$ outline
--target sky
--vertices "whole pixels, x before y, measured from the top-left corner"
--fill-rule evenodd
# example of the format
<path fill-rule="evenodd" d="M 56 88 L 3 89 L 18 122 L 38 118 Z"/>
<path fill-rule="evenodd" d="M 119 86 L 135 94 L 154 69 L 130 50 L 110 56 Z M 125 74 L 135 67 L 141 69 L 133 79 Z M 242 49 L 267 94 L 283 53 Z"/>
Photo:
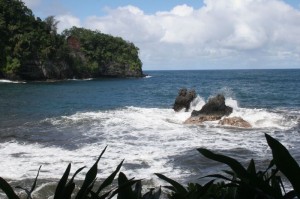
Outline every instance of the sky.
<path fill-rule="evenodd" d="M 140 50 L 140 57 L 143 63 L 143 70 L 177 70 L 210 69 L 271 69 L 300 68 L 300 0 L 177 0 L 77 0 L 23 0 L 28 7 L 33 10 L 34 15 L 43 19 L 48 16 L 53 15 L 59 21 L 58 30 L 60 32 L 73 26 L 82 27 L 121 37 L 128 41 L 133 42 Z"/>

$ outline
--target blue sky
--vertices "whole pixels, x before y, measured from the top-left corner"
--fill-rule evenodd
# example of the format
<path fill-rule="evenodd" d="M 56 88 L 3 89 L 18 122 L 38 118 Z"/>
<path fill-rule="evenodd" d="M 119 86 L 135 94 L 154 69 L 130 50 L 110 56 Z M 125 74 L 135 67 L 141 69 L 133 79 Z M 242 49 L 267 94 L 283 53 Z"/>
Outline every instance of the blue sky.
<path fill-rule="evenodd" d="M 83 27 L 121 37 L 136 44 L 140 49 L 140 54 L 143 64 L 143 68 L 147 70 L 186 69 L 238 69 L 261 68 L 300 68 L 300 0 L 183 0 L 90 0 L 86 1 L 82 0 L 24 0 L 25 4 L 32 9 L 35 15 L 42 18 L 53 14 L 59 22 L 59 31 L 75 26 Z"/>

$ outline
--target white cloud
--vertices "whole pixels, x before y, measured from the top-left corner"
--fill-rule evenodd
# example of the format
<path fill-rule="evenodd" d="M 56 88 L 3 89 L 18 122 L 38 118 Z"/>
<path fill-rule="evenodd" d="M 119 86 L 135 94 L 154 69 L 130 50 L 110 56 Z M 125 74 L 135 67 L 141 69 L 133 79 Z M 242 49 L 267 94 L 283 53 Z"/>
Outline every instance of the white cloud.
<path fill-rule="evenodd" d="M 79 27 L 81 26 L 80 19 L 76 17 L 71 15 L 72 14 L 64 14 L 66 15 L 61 15 L 55 16 L 55 18 L 58 22 L 59 21 L 57 28 L 58 26 L 58 32 L 60 33 L 64 30 L 70 28 L 74 26 Z"/>
<path fill-rule="evenodd" d="M 161 38 L 164 33 L 164 31 L 156 17 L 151 15 L 145 15 L 141 9 L 131 6 L 127 6 L 125 7 L 121 7 L 115 10 L 109 10 L 108 16 L 102 17 L 92 16 L 88 18 L 85 22 L 85 27 L 92 29 L 97 29 L 104 33 L 108 33 L 114 35 L 121 36 L 128 40 L 139 43 L 144 43 L 157 41 Z"/>
<path fill-rule="evenodd" d="M 27 7 L 32 8 L 36 7 L 37 6 L 41 3 L 41 0 L 22 0 L 25 4 Z"/>
<path fill-rule="evenodd" d="M 116 9 L 110 9 L 105 17 L 101 17 L 93 16 L 86 19 L 84 26 L 93 29 L 97 29 L 105 33 L 120 36 L 135 43 L 141 50 L 141 56 L 146 69 L 158 67 L 189 68 L 227 67 L 234 68 L 244 67 L 248 68 L 255 67 L 300 67 L 300 11 L 278 0 L 205 0 L 203 7 L 197 9 L 186 5 L 180 5 L 175 7 L 169 11 L 161 11 L 154 14 L 146 14 L 139 8 L 132 6 L 120 7 Z"/>

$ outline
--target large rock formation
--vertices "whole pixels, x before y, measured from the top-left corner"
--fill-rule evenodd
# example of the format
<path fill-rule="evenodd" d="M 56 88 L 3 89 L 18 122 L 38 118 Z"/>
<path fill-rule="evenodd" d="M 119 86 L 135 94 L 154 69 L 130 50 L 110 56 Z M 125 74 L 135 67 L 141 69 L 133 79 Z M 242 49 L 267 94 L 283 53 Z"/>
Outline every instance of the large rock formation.
<path fill-rule="evenodd" d="M 193 117 L 203 115 L 217 115 L 223 117 L 224 115 L 228 115 L 231 114 L 233 109 L 230 107 L 225 105 L 225 98 L 223 95 L 219 94 L 217 96 L 209 99 L 208 103 L 205 104 L 200 111 L 193 111 L 192 114 Z"/>
<path fill-rule="evenodd" d="M 177 112 L 183 109 L 186 109 L 184 110 L 188 111 L 190 107 L 190 103 L 196 98 L 196 94 L 195 90 L 191 90 L 189 91 L 185 88 L 183 88 L 179 90 L 178 95 L 176 98 L 175 102 L 173 106 L 173 109 Z"/>
<path fill-rule="evenodd" d="M 193 111 L 190 118 L 184 122 L 187 124 L 200 124 L 206 121 L 212 121 L 219 120 L 224 116 L 231 114 L 233 109 L 230 107 L 225 105 L 225 98 L 223 95 L 219 94 L 217 96 L 209 99 L 208 103 L 205 104 L 200 111 Z"/>
<path fill-rule="evenodd" d="M 250 128 L 252 127 L 251 124 L 240 117 L 226 117 L 219 121 L 219 124 L 223 125 L 227 125 L 236 127 L 245 128 Z"/>

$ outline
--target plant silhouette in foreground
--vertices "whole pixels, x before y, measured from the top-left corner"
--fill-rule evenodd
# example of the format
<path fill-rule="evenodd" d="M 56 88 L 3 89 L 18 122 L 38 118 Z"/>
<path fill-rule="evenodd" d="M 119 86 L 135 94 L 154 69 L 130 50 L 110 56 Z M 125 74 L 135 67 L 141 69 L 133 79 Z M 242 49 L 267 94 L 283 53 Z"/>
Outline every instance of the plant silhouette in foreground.
<path fill-rule="evenodd" d="M 94 186 L 96 181 L 97 181 L 96 177 L 98 170 L 98 163 L 105 151 L 107 147 L 106 146 L 94 164 L 85 175 L 85 178 L 81 186 L 78 191 L 75 191 L 75 184 L 74 179 L 78 173 L 82 171 L 86 167 L 79 168 L 74 174 L 68 182 L 68 180 L 71 168 L 71 164 L 69 164 L 62 177 L 59 181 L 54 194 L 53 199 L 69 199 L 73 198 L 78 199 L 108 199 L 113 198 L 116 194 L 118 199 L 158 199 L 160 196 L 160 189 L 156 191 L 151 190 L 143 195 L 141 194 L 142 190 L 141 180 L 128 179 L 124 173 L 119 172 L 124 160 L 118 165 L 114 172 L 107 177 L 100 185 L 97 189 Z M 0 189 L 2 189 L 9 199 L 20 199 L 13 189 L 4 179 L 0 177 Z M 30 190 L 28 190 L 19 186 L 15 187 L 24 190 L 27 195 L 27 199 L 32 199 L 31 195 L 34 190 L 36 186 L 38 176 L 41 166 Z M 115 178 L 118 173 L 118 186 L 107 190 L 108 187 L 111 186 Z M 134 191 L 130 187 L 136 184 Z"/>
<path fill-rule="evenodd" d="M 243 167 L 241 163 L 234 159 L 227 156 L 214 153 L 206 149 L 201 148 L 197 149 L 202 155 L 212 160 L 214 160 L 227 165 L 231 168 L 231 171 L 223 171 L 227 175 L 216 174 L 208 175 L 203 178 L 215 178 L 203 186 L 197 183 L 190 183 L 187 188 L 161 174 L 155 174 L 161 179 L 172 185 L 165 188 L 171 189 L 171 193 L 167 196 L 172 199 L 196 199 L 200 198 L 249 199 L 265 199 L 272 198 L 276 199 L 282 198 L 287 199 L 300 198 L 300 167 L 284 146 L 278 141 L 267 134 L 264 134 L 272 151 L 273 159 L 265 171 L 256 171 L 255 160 L 251 160 L 247 168 Z M 286 191 L 280 176 L 278 174 L 279 171 L 283 173 L 291 184 L 294 189 L 286 193 Z M 214 183 L 217 179 L 218 183 Z"/>
<path fill-rule="evenodd" d="M 289 199 L 300 198 L 300 168 L 298 164 L 283 145 L 277 140 L 266 134 L 266 140 L 272 151 L 273 158 L 265 171 L 257 171 L 254 160 L 251 160 L 249 164 L 246 168 L 236 160 L 230 157 L 214 153 L 206 149 L 201 148 L 197 149 L 202 155 L 208 158 L 225 164 L 229 166 L 231 170 L 222 171 L 225 174 L 214 174 L 205 176 L 202 178 L 215 178 L 204 185 L 196 183 L 189 183 L 187 187 L 161 174 L 155 173 L 159 178 L 170 184 L 170 186 L 163 186 L 170 191 L 167 196 L 171 199 Z M 128 179 L 125 174 L 120 171 L 123 161 L 118 165 L 114 172 L 107 177 L 96 189 L 95 185 L 98 168 L 98 163 L 106 149 L 106 146 L 95 163 L 86 174 L 84 181 L 78 191 L 75 191 L 75 185 L 74 178 L 84 167 L 77 170 L 72 177 L 68 181 L 71 167 L 70 163 L 58 184 L 53 199 L 68 199 L 72 198 L 79 199 L 109 199 L 115 197 L 118 199 L 157 199 L 161 198 L 161 188 L 151 189 L 142 196 L 142 185 L 141 180 Z M 0 189 L 2 189 L 9 199 L 19 199 L 19 197 L 14 191 L 12 187 L 2 178 L 0 178 Z M 27 199 L 32 199 L 31 195 L 36 186 L 39 173 L 41 166 L 30 190 L 18 186 L 17 188 L 24 190 L 27 195 Z M 279 172 L 285 175 L 288 181 L 292 186 L 293 189 L 287 192 L 281 179 Z M 118 173 L 118 184 L 112 188 L 114 179 Z"/>

